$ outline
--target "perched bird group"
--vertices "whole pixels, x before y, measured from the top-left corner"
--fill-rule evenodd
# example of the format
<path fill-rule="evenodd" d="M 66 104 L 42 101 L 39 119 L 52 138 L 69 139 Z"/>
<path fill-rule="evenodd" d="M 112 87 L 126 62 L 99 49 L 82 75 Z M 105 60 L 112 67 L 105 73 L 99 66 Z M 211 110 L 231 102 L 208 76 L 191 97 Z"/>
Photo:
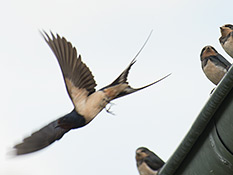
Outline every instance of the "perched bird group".
<path fill-rule="evenodd" d="M 200 55 L 202 68 L 205 74 L 210 81 L 216 85 L 218 84 L 229 69 L 231 67 L 231 63 L 228 61 L 220 54 L 217 51 L 214 47 L 208 45 L 203 48 Z M 227 24 L 220 27 L 221 34 L 221 38 L 220 36 L 219 41 L 221 45 L 228 55 L 232 57 L 233 59 L 233 25 L 229 24 Z"/>
<path fill-rule="evenodd" d="M 209 45 L 206 45 L 201 51 L 200 58 L 203 71 L 209 80 L 216 85 L 220 82 L 223 77 L 227 72 L 231 66 L 231 63 L 224 58 L 221 54 L 219 54 L 215 48 Z M 157 175 L 160 170 L 165 163 L 158 156 L 148 149 L 144 147 L 139 147 L 136 151 L 136 164 L 140 175 Z M 220 27 L 221 32 L 221 36 L 219 39 L 219 41 L 221 45 L 228 55 L 232 57 L 233 59 L 233 25 L 229 24 L 223 25 L 225 26 Z"/>

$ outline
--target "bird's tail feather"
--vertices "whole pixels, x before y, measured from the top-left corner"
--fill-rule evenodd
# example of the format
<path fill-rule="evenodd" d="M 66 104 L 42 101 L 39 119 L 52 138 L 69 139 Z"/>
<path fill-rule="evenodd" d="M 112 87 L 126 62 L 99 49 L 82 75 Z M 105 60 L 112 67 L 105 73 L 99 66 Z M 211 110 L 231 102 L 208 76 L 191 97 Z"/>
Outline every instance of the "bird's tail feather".
<path fill-rule="evenodd" d="M 138 88 L 133 88 L 129 86 L 122 92 L 115 97 L 114 99 L 127 95 L 141 90 L 153 85 L 161 81 L 171 75 L 171 73 L 154 82 L 142 87 Z"/>
<path fill-rule="evenodd" d="M 107 86 L 102 88 L 101 90 L 103 89 L 117 85 L 121 83 L 127 83 L 127 79 L 129 72 L 129 71 L 134 63 L 136 62 L 136 59 L 143 49 L 147 43 L 149 39 L 152 34 L 153 30 L 152 30 L 144 43 L 140 49 L 134 57 L 133 59 L 127 67 L 113 82 Z"/>

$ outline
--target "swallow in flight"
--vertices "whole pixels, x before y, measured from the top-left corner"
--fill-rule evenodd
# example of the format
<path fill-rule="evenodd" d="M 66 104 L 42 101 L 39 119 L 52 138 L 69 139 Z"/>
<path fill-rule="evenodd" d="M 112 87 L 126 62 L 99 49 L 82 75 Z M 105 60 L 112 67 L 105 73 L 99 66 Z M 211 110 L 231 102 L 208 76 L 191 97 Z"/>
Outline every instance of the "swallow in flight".
<path fill-rule="evenodd" d="M 223 25 L 221 28 L 220 26 L 221 36 L 219 39 L 221 45 L 228 55 L 232 57 L 233 59 L 233 25 L 229 24 L 225 24 L 227 25 Z"/>
<path fill-rule="evenodd" d="M 218 84 L 230 67 L 231 65 L 231 63 L 226 60 L 223 56 L 216 51 L 214 47 L 210 46 L 205 46 L 202 50 L 200 55 L 201 63 L 202 68 L 205 74 L 210 81 L 216 85 Z"/>
<path fill-rule="evenodd" d="M 51 31 L 52 38 L 45 31 L 43 35 L 45 40 L 53 52 L 56 57 L 61 69 L 68 94 L 75 108 L 69 113 L 62 117 L 61 117 L 45 126 L 39 130 L 33 133 L 28 137 L 26 138 L 20 143 L 14 146 L 16 156 L 34 152 L 42 149 L 53 143 L 55 141 L 61 139 L 63 135 L 72 129 L 80 128 L 86 125 L 94 119 L 105 107 L 111 101 L 120 97 L 130 94 L 148 87 L 160 81 L 170 75 L 170 74 L 150 84 L 140 88 L 133 88 L 128 84 L 127 79 L 128 74 L 131 67 L 136 61 L 136 58 L 145 45 L 148 40 L 150 35 L 140 50 L 135 57 L 124 71 L 110 84 L 97 91 L 95 89 L 96 83 L 92 74 L 89 68 L 83 63 L 80 55 L 78 55 L 75 47 L 63 37 L 60 37 L 57 33 L 56 37 Z"/>
<path fill-rule="evenodd" d="M 157 175 L 162 166 L 165 164 L 163 160 L 160 158 L 154 153 L 148 149 L 144 147 L 139 147 L 136 151 L 136 157 L 137 167 L 140 174 L 141 175 Z"/>

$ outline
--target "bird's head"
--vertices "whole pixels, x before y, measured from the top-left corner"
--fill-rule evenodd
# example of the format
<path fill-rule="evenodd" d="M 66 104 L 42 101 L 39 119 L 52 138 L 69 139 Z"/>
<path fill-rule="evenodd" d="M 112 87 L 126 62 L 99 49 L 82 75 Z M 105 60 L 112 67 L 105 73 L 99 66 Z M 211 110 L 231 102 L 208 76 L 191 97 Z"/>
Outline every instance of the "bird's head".
<path fill-rule="evenodd" d="M 151 151 L 148 149 L 144 147 L 139 147 L 136 151 L 136 160 L 139 161 L 145 158 L 150 155 Z"/>
<path fill-rule="evenodd" d="M 220 27 L 221 34 L 222 36 L 220 37 L 225 37 L 230 33 L 233 31 L 233 25 L 229 24 L 226 24 Z"/>
<path fill-rule="evenodd" d="M 206 58 L 210 56 L 217 56 L 218 53 L 215 48 L 209 45 L 205 46 L 202 50 L 200 55 L 201 59 L 202 62 L 205 58 Z"/>

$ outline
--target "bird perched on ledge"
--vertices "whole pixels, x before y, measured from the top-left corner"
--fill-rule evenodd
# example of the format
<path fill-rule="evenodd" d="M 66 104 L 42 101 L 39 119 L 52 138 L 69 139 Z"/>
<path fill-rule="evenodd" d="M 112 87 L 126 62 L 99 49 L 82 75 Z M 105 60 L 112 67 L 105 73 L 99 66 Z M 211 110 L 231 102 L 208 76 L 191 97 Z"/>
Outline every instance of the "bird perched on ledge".
<path fill-rule="evenodd" d="M 149 38 L 149 36 L 146 41 L 138 53 L 125 70 L 120 74 L 118 78 L 109 85 L 97 91 L 95 89 L 96 83 L 92 74 L 88 67 L 83 63 L 80 55 L 78 55 L 75 47 L 63 37 L 60 37 L 57 33 L 56 37 L 51 31 L 52 38 L 45 31 L 42 35 L 49 46 L 52 50 L 57 59 L 61 69 L 66 87 L 68 93 L 73 103 L 74 108 L 71 112 L 60 118 L 50 123 L 23 140 L 22 142 L 14 146 L 16 155 L 21 155 L 37 151 L 46 147 L 51 144 L 55 141 L 61 139 L 63 135 L 72 129 L 80 128 L 86 125 L 94 119 L 101 110 L 105 108 L 105 106 L 113 100 L 135 92 L 150 86 L 160 81 L 170 75 L 170 74 L 164 77 L 159 80 L 140 88 L 134 88 L 130 87 L 127 81 L 127 77 L 130 69 L 132 65 L 136 62 L 136 58 L 145 45 Z"/>
<path fill-rule="evenodd" d="M 231 65 L 223 56 L 216 51 L 214 47 L 210 46 L 205 46 L 202 50 L 200 55 L 201 61 L 201 65 L 204 72 L 207 77 L 210 81 L 216 85 L 218 84 L 230 67 Z"/>
<path fill-rule="evenodd" d="M 158 172 L 164 164 L 164 161 L 161 159 L 154 153 L 147 148 L 143 147 L 139 147 L 136 151 L 136 157 L 137 167 L 140 174 L 141 175 L 157 175 Z"/>
<path fill-rule="evenodd" d="M 227 51 L 225 52 L 233 58 L 233 25 L 229 24 L 225 24 L 227 25 L 223 25 L 221 28 L 220 26 L 221 36 L 219 39 L 220 43 L 225 51 Z"/>

